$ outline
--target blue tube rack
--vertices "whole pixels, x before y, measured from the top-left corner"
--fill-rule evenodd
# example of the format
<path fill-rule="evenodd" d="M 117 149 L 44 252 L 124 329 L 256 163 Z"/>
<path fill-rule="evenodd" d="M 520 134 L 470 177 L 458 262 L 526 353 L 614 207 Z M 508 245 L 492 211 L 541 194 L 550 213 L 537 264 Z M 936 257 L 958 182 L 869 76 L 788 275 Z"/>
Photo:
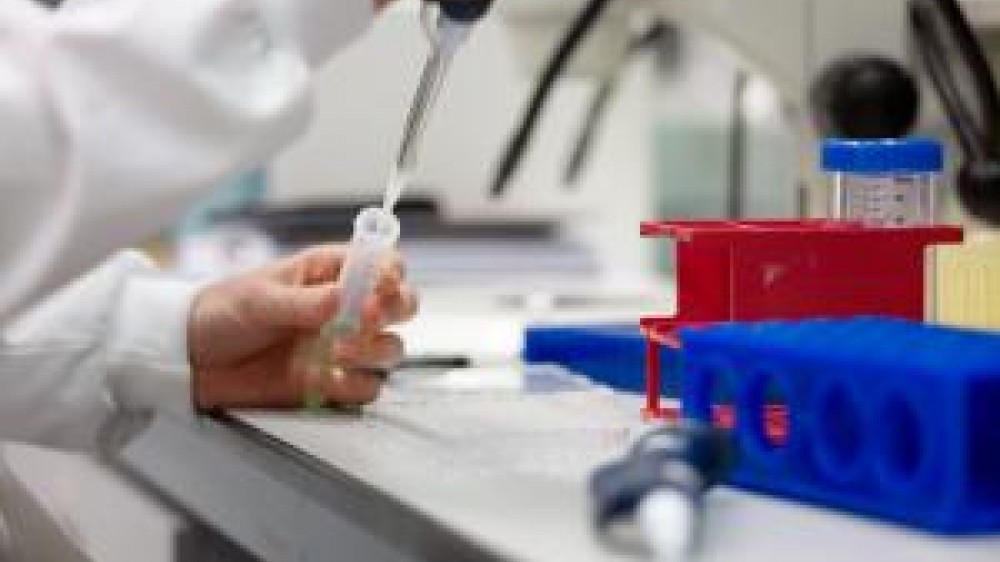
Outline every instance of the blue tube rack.
<path fill-rule="evenodd" d="M 522 358 L 529 363 L 548 363 L 560 365 L 593 381 L 624 392 L 643 393 L 645 389 L 645 363 L 646 341 L 638 325 L 634 324 L 608 324 L 558 325 L 541 325 L 528 327 L 525 332 Z M 678 351 L 664 347 L 660 350 L 661 366 L 666 370 L 672 371 L 677 368 Z M 666 396 L 678 396 L 679 389 L 676 375 L 668 378 L 670 385 L 662 391 Z"/>
<path fill-rule="evenodd" d="M 981 534 L 1000 531 L 1000 335 L 879 318 L 724 324 L 702 329 L 683 329 L 682 401 L 685 416 L 710 423 L 714 396 L 731 395 L 735 412 L 734 432 L 742 454 L 730 483 L 748 489 L 871 516 L 943 534 Z M 785 405 L 784 432 L 780 439 L 768 431 L 766 412 L 777 395 Z"/>

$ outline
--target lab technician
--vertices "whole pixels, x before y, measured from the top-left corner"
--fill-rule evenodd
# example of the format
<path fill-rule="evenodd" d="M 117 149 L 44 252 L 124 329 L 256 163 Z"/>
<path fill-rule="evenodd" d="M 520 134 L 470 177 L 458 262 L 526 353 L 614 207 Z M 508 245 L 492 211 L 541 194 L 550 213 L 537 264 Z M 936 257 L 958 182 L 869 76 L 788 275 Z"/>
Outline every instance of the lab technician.
<path fill-rule="evenodd" d="M 102 425 L 117 409 L 174 404 L 209 408 L 239 406 L 293 406 L 301 400 L 306 382 L 289 371 L 289 354 L 297 339 L 315 330 L 337 307 L 336 273 L 343 253 L 335 247 L 315 248 L 259 271 L 202 288 L 166 278 L 136 252 L 114 252 L 172 223 L 209 188 L 264 161 L 303 130 L 311 114 L 310 78 L 314 70 L 347 42 L 361 34 L 384 0 L 67 0 L 55 11 L 34 0 L 0 0 L 0 413 L 0 438 L 60 448 L 89 449 Z M 364 335 L 334 351 L 346 369 L 346 377 L 324 378 L 320 388 L 331 402 L 362 403 L 374 399 L 381 381 L 377 370 L 397 360 L 401 344 L 385 328 L 414 314 L 415 302 L 397 263 L 387 264 L 367 310 Z"/>

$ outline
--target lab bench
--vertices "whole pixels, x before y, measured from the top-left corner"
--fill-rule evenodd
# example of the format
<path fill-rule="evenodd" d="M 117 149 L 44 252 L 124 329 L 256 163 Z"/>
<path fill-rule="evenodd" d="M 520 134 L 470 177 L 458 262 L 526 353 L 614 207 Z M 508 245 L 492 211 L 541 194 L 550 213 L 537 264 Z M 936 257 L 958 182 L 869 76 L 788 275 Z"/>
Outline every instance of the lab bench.
<path fill-rule="evenodd" d="M 580 446 L 589 451 L 580 455 L 564 450 L 532 464 L 509 450 L 513 443 L 497 439 L 472 456 L 456 454 L 417 423 L 350 415 L 310 418 L 297 415 L 250 414 L 220 419 L 193 420 L 166 416 L 145 418 L 125 432 L 117 448 L 119 461 L 184 509 L 262 560 L 367 560 L 600 561 L 638 559 L 626 552 L 614 551 L 594 533 L 585 482 L 589 467 L 577 466 L 610 453 L 630 433 L 623 427 L 598 446 L 577 440 L 569 429 L 561 438 L 567 447 Z M 709 533 L 700 560 L 863 560 L 876 551 L 881 561 L 943 560 L 963 562 L 995 560 L 1000 550 L 1000 538 L 942 538 L 835 512 L 720 488 L 709 495 Z M 489 463 L 522 464 L 515 470 L 483 465 Z"/>
<path fill-rule="evenodd" d="M 447 450 L 425 451 L 417 438 L 401 449 L 399 428 L 372 428 L 367 421 L 348 417 L 303 422 L 287 416 L 253 415 L 210 420 L 192 420 L 167 415 L 129 420 L 118 444 L 121 462 L 161 491 L 153 495 L 98 463 L 72 460 L 61 470 L 62 486 L 81 486 L 82 499 L 106 499 L 117 507 L 75 506 L 91 517 L 74 526 L 73 541 L 83 541 L 76 556 L 61 559 L 106 562 L 121 560 L 479 560 L 487 561 L 600 560 L 639 560 L 611 550 L 591 531 L 587 493 L 581 480 L 466 472 Z M 699 560 L 777 561 L 782 560 L 865 560 L 876 552 L 880 561 L 993 561 L 1000 552 L 999 538 L 946 539 L 851 516 L 721 488 L 709 495 L 709 540 Z M 59 464 L 43 456 L 35 466 L 14 461 L 12 470 L 43 496 L 47 485 L 37 469 L 43 463 L 50 476 Z M 191 524 L 189 520 L 202 520 L 213 533 Z M 160 510 L 167 514 L 150 517 L 149 512 Z"/>

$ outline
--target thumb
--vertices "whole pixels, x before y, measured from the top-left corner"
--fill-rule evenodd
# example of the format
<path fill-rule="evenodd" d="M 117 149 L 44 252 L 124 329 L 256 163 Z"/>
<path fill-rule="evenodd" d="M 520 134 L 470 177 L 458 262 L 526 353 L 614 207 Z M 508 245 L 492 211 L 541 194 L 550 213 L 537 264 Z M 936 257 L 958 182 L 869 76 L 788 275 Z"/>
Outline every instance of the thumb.
<path fill-rule="evenodd" d="M 332 316 L 336 310 L 339 292 L 334 284 L 307 286 L 298 286 L 269 283 L 264 285 L 255 298 L 248 299 L 248 307 L 247 314 L 251 320 L 262 325 L 294 327 L 308 329 L 317 328 Z"/>

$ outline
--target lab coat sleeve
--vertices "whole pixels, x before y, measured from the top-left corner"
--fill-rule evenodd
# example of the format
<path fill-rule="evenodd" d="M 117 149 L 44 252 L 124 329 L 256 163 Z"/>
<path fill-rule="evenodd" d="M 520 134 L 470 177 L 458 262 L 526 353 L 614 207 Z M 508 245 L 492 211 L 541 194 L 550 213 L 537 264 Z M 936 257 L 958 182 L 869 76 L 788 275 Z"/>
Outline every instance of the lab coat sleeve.
<path fill-rule="evenodd" d="M 165 277 L 138 252 L 122 252 L 37 305 L 3 329 L 0 344 L 0 440 L 18 440 L 62 448 L 91 449 L 102 425 L 119 409 L 169 408 L 184 412 L 190 409 L 190 373 L 186 343 L 188 315 L 198 286 Z"/>
<path fill-rule="evenodd" d="M 46 11 L 32 0 L 0 0 L 0 247 L 0 437 L 62 447 L 88 448 L 100 425 L 119 407 L 187 402 L 186 320 L 194 288 L 164 279 L 136 254 L 121 254 L 69 284 L 113 252 L 158 231 L 219 182 L 261 164 L 301 132 L 309 118 L 311 73 L 316 65 L 363 30 L 372 14 L 371 0 L 67 0 L 57 12 Z"/>
<path fill-rule="evenodd" d="M 373 16 L 372 0 L 67 0 L 56 12 L 45 11 L 32 0 L 1 0 L 0 9 L 0 195 L 0 321 L 92 267 L 116 249 L 154 233 L 175 219 L 216 184 L 263 164 L 302 132 L 310 118 L 312 73 L 320 63 L 363 31 Z"/>

